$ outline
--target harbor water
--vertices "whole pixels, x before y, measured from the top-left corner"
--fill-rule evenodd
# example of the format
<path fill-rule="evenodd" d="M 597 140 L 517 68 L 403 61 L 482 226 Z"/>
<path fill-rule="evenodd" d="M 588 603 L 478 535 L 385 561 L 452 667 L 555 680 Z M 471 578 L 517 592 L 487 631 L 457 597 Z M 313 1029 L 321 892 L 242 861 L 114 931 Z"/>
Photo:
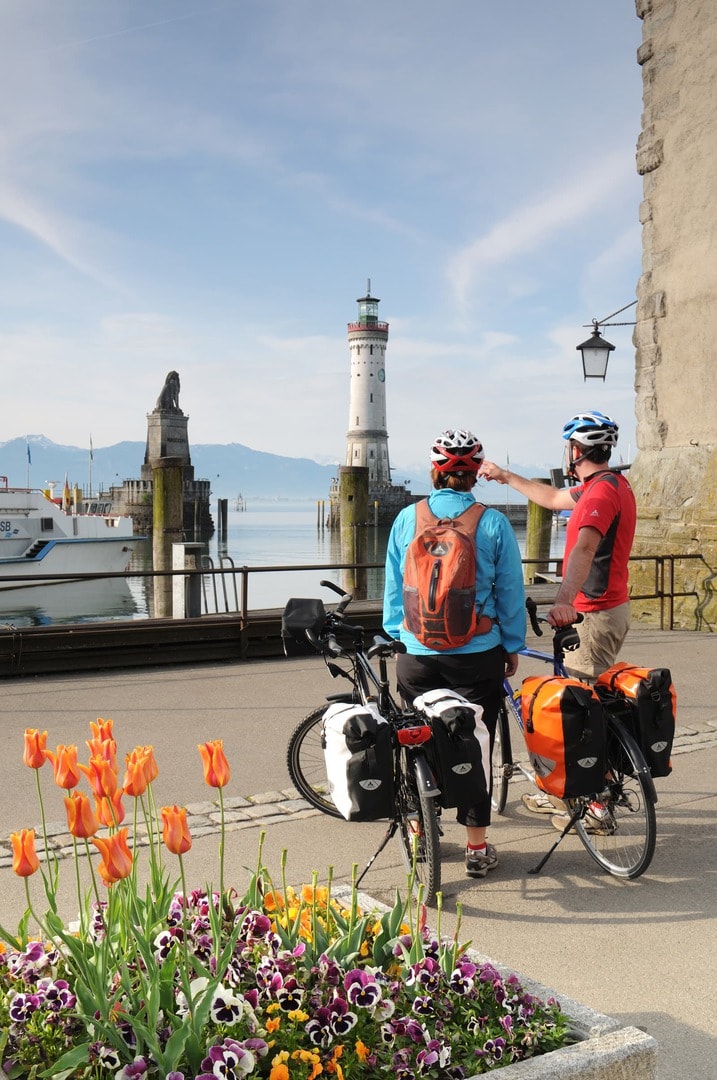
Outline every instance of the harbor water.
<path fill-rule="evenodd" d="M 371 528 L 364 529 L 364 549 L 359 560 L 342 553 L 340 534 L 323 526 L 315 503 L 254 501 L 243 511 L 229 510 L 226 537 L 222 540 L 215 534 L 205 547 L 208 565 L 216 567 L 257 568 L 249 576 L 248 609 L 281 608 L 290 596 L 329 596 L 318 584 L 324 578 L 350 589 L 351 582 L 345 571 L 323 569 L 330 565 L 356 561 L 379 564 L 379 568 L 367 571 L 366 594 L 368 599 L 380 599 L 383 589 L 383 565 L 389 529 Z M 142 619 L 152 616 L 152 588 L 150 578 L 132 577 L 132 573 L 151 570 L 151 541 L 141 541 L 133 556 L 128 579 L 39 586 L 0 594 L 0 624 L 19 626 L 60 624 L 76 622 Z M 564 528 L 556 525 L 552 529 L 551 557 L 560 557 L 564 544 Z M 233 606 L 234 585 L 225 574 L 223 592 Z M 525 528 L 515 527 L 516 537 L 524 554 Z M 322 566 L 320 570 L 292 569 L 313 565 Z M 277 571 L 260 570 L 269 567 L 292 567 Z"/>

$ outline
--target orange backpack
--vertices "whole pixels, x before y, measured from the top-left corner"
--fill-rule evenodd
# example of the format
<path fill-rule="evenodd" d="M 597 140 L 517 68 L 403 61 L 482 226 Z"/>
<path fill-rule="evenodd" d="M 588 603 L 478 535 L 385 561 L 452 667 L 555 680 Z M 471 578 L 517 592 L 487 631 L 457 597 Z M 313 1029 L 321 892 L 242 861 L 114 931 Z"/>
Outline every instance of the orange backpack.
<path fill-rule="evenodd" d="M 560 798 L 569 798 L 601 792 L 605 782 L 605 723 L 602 705 L 592 688 L 576 679 L 556 676 L 531 676 L 523 679 L 521 708 L 524 725 L 524 736 L 531 763 L 536 775 L 536 783 L 543 791 Z"/>
<path fill-rule="evenodd" d="M 414 538 L 407 549 L 403 581 L 404 626 L 426 647 L 439 651 L 462 646 L 478 634 L 490 632 L 493 620 L 476 612 L 476 554 L 475 533 L 485 507 L 476 503 L 455 518 L 437 518 L 430 509 L 426 499 L 416 504 L 416 529 Z"/>

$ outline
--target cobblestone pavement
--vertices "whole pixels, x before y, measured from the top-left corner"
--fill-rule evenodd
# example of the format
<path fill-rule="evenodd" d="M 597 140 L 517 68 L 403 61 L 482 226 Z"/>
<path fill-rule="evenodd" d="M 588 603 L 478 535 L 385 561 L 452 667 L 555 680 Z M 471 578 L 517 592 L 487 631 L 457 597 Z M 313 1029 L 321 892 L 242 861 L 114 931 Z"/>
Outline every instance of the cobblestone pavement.
<path fill-rule="evenodd" d="M 281 822 L 291 815 L 292 819 L 320 816 L 321 812 L 300 798 L 293 786 L 283 790 L 269 791 L 247 796 L 226 797 L 224 801 L 225 832 L 253 828 L 264 828 Z M 717 746 L 717 721 L 707 721 L 699 728 L 678 727 L 672 749 L 673 756 L 698 751 L 705 748 Z M 187 805 L 187 822 L 193 838 L 198 838 L 215 832 L 220 828 L 221 816 L 218 802 L 207 801 Z M 76 850 L 65 822 L 47 822 L 45 828 L 50 852 L 59 859 L 73 856 Z M 12 866 L 12 847 L 8 837 L 0 839 L 0 869 Z M 148 846 L 149 834 L 143 819 L 137 826 L 137 846 Z M 36 849 L 40 860 L 44 859 L 43 828 L 36 825 Z M 83 854 L 83 846 L 76 849 Z"/>

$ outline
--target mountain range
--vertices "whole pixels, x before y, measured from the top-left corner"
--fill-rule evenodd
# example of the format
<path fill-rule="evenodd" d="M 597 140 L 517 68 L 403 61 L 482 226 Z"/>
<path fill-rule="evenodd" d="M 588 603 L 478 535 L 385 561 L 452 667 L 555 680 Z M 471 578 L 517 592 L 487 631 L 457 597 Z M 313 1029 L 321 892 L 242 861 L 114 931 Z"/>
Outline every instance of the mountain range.
<path fill-rule="evenodd" d="M 190 454 L 196 478 L 210 480 L 213 498 L 235 499 L 238 495 L 251 499 L 328 500 L 331 479 L 338 475 L 338 464 L 320 464 L 312 459 L 287 457 L 254 450 L 240 443 L 190 445 Z M 10 486 L 46 487 L 51 480 L 62 487 L 66 474 L 69 482 L 89 492 L 121 484 L 124 479 L 139 479 L 145 454 L 145 443 L 127 441 L 104 447 L 86 448 L 56 444 L 43 435 L 34 434 L 0 443 L 0 472 L 7 477 Z M 394 483 L 407 483 L 413 493 L 427 494 L 430 484 L 428 467 L 423 474 L 417 469 L 393 467 Z M 536 468 L 517 466 L 515 470 L 526 475 L 536 475 Z M 513 492 L 512 501 L 519 501 Z"/>

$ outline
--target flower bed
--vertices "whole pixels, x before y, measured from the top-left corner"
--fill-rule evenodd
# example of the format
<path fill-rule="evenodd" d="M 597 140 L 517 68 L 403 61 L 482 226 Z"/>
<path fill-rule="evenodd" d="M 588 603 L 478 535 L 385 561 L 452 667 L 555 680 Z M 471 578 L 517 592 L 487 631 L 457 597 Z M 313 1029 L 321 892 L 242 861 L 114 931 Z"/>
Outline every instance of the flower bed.
<path fill-rule="evenodd" d="M 184 807 L 155 808 L 151 788 L 158 769 L 150 747 L 138 747 L 127 755 L 125 777 L 120 783 L 111 721 L 99 721 L 93 728 L 88 765 L 78 764 L 76 747 L 46 748 L 47 735 L 30 728 L 25 735 L 25 764 L 35 772 L 45 830 L 40 771 L 49 760 L 57 787 L 64 789 L 69 831 L 73 835 L 79 919 L 67 927 L 57 911 L 58 864 L 50 856 L 40 864 L 33 829 L 13 834 L 14 870 L 26 882 L 27 910 L 16 933 L 0 928 L 0 1061 L 7 1077 L 204 1079 L 253 1076 L 279 1080 L 313 1080 L 320 1075 L 372 1080 L 391 1072 L 400 1080 L 441 1077 L 462 1080 L 499 1068 L 518 1069 L 575 1041 L 568 1020 L 552 995 L 544 1001 L 512 974 L 467 951 L 456 936 L 444 941 L 440 934 L 440 904 L 435 934 L 427 930 L 423 905 L 397 897 L 391 910 L 360 902 L 355 887 L 340 897 L 330 875 L 324 887 L 316 879 L 296 891 L 285 880 L 285 857 L 275 881 L 262 863 L 261 842 L 256 867 L 243 896 L 224 886 L 223 790 L 231 774 L 219 740 L 199 746 L 206 782 L 217 790 L 222 821 L 217 885 L 187 890 L 182 858 L 192 844 Z M 136 838 L 140 818 L 148 831 L 148 887 L 137 886 Z M 48 907 L 39 913 L 31 901 L 29 880 L 40 872 Z M 178 858 L 176 881 L 170 880 L 168 853 Z M 78 790 L 84 778 L 90 785 L 92 798 Z M 122 826 L 126 813 L 131 810 L 132 828 Z"/>

